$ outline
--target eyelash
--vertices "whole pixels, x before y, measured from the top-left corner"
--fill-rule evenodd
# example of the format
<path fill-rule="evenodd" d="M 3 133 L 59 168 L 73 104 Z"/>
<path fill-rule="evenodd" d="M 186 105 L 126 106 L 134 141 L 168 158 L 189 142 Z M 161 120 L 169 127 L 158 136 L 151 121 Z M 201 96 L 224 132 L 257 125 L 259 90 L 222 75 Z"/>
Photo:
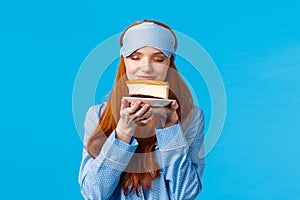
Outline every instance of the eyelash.
<path fill-rule="evenodd" d="M 162 62 L 165 60 L 163 58 L 160 58 L 156 59 L 152 59 L 156 62 Z M 133 56 L 129 58 L 131 58 L 131 60 L 138 60 L 141 58 Z"/>
<path fill-rule="evenodd" d="M 140 58 L 132 56 L 131 58 L 130 56 L 131 60 L 138 60 Z"/>
<path fill-rule="evenodd" d="M 157 62 L 163 62 L 165 60 L 162 58 L 158 58 L 160 59 L 153 59 Z"/>

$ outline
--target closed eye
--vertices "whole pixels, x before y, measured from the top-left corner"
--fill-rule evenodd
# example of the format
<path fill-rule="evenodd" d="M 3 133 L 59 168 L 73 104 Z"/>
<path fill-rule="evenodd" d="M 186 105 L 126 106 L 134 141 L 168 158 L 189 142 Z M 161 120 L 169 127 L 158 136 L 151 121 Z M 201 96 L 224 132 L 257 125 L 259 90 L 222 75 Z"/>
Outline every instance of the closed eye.
<path fill-rule="evenodd" d="M 129 57 L 131 58 L 129 59 L 134 60 L 138 60 L 140 58 L 136 55 L 133 55 Z"/>
<path fill-rule="evenodd" d="M 155 57 L 153 60 L 157 62 L 163 62 L 164 60 L 164 58 L 162 57 Z"/>

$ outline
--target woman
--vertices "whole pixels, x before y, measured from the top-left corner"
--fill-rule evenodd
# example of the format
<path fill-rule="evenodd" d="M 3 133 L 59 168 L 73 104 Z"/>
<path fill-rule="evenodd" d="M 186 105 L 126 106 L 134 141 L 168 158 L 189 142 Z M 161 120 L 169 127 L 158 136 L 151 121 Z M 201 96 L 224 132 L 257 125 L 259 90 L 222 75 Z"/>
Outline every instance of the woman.
<path fill-rule="evenodd" d="M 120 36 L 121 57 L 113 89 L 109 100 L 103 104 L 92 106 L 88 111 L 86 117 L 83 155 L 80 169 L 79 182 L 84 199 L 195 199 L 202 189 L 201 179 L 204 167 L 204 158 L 203 135 L 204 119 L 203 112 L 193 104 L 191 93 L 175 67 L 174 61 L 177 42 L 174 32 L 166 25 L 156 21 L 146 20 L 132 24 Z M 169 99 L 173 99 L 169 106 L 163 107 L 152 107 L 141 100 L 130 103 L 121 97 L 128 96 L 128 89 L 126 85 L 126 80 L 133 80 L 140 79 L 164 81 L 169 83 Z"/>

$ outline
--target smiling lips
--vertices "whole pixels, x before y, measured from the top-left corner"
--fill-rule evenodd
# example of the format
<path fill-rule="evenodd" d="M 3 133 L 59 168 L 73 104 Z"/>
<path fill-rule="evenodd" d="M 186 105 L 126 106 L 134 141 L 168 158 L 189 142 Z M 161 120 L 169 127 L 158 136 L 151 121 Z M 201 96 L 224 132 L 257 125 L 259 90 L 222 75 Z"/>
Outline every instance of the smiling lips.
<path fill-rule="evenodd" d="M 153 76 L 137 76 L 138 79 L 147 80 L 153 80 L 156 78 Z"/>

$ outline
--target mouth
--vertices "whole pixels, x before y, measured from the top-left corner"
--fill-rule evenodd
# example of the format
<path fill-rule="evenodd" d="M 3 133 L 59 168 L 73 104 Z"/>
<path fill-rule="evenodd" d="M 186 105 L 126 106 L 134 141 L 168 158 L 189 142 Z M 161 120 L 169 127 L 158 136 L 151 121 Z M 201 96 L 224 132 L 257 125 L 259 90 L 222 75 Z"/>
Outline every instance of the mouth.
<path fill-rule="evenodd" d="M 137 79 L 146 80 L 153 80 L 156 78 L 153 76 L 137 76 L 136 75 Z"/>

